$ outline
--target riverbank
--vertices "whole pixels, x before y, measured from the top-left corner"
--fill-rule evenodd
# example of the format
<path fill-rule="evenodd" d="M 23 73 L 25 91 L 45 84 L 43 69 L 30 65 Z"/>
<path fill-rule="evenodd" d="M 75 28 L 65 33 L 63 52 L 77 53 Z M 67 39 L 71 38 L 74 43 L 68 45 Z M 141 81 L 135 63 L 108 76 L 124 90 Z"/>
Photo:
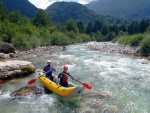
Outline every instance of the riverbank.
<path fill-rule="evenodd" d="M 47 51 L 51 52 L 49 53 L 52 54 L 59 50 L 62 50 L 62 47 L 60 46 L 48 46 L 46 47 L 40 47 L 33 49 L 25 51 L 17 51 L 17 56 L 20 57 L 26 55 L 24 56 L 30 55 L 35 57 L 39 57 L 42 56 L 42 52 Z"/>
<path fill-rule="evenodd" d="M 149 60 L 150 60 L 150 56 L 148 57 L 143 57 L 142 55 L 138 54 L 137 53 L 138 49 L 139 51 L 139 47 L 137 46 L 131 47 L 133 46 L 126 45 L 122 45 L 117 43 L 107 42 L 93 42 L 92 44 L 88 45 L 88 49 L 89 47 L 90 49 L 99 51 L 103 52 L 107 52 L 117 54 L 119 54 L 132 55 L 137 56 L 143 58 L 145 58 Z"/>

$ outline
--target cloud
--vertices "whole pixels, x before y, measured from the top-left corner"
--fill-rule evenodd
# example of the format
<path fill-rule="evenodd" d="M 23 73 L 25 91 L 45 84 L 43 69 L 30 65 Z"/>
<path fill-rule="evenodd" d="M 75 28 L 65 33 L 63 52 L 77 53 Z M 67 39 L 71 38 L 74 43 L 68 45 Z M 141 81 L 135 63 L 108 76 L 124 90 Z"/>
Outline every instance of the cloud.
<path fill-rule="evenodd" d="M 50 5 L 55 2 L 57 1 L 53 0 L 55 1 L 51 0 L 53 1 L 45 0 L 29 0 L 29 2 L 30 2 L 38 8 L 45 9 Z"/>
<path fill-rule="evenodd" d="M 29 2 L 30 2 L 38 8 L 45 9 L 50 5 L 54 3 L 54 2 L 58 2 L 65 1 L 63 0 L 29 0 Z M 93 0 L 65 0 L 67 2 L 77 2 L 81 4 L 87 4 L 92 1 L 95 1 Z"/>

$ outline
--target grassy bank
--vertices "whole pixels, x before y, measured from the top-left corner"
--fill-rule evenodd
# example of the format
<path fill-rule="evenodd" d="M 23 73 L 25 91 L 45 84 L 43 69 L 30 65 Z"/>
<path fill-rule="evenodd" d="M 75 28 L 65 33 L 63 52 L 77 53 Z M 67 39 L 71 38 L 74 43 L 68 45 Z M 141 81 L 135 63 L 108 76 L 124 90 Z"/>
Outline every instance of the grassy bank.
<path fill-rule="evenodd" d="M 137 54 L 140 54 L 144 56 L 150 56 L 150 31 L 148 28 L 148 31 L 143 34 L 128 35 L 119 36 L 114 39 L 113 42 L 117 42 L 124 45 L 137 46 L 141 47 L 140 48 L 138 52 L 137 50 Z"/>

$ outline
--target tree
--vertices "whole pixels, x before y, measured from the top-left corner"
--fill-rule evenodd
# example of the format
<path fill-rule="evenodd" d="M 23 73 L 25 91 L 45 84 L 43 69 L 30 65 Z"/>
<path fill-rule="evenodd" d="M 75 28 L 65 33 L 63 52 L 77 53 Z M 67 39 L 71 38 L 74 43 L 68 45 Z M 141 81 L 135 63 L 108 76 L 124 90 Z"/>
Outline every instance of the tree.
<path fill-rule="evenodd" d="M 93 31 L 93 24 L 90 22 L 89 22 L 86 28 L 86 33 L 89 34 Z"/>
<path fill-rule="evenodd" d="M 95 32 L 100 31 L 101 31 L 102 27 L 102 25 L 103 23 L 98 20 L 97 20 L 94 25 L 93 31 Z"/>
<path fill-rule="evenodd" d="M 149 56 L 150 54 L 150 37 L 148 36 L 146 36 L 143 41 L 142 41 L 140 45 L 141 45 L 140 48 L 140 53 L 145 56 Z"/>
<path fill-rule="evenodd" d="M 77 23 L 77 27 L 78 27 L 80 33 L 84 33 L 84 29 L 85 30 L 82 22 L 81 21 Z"/>
<path fill-rule="evenodd" d="M 13 23 L 19 23 L 20 19 L 21 21 L 22 15 L 21 16 L 20 11 L 12 11 L 14 12 L 10 12 L 8 15 L 8 20 Z"/>
<path fill-rule="evenodd" d="M 18 30 L 18 26 L 16 24 L 8 22 L 8 20 L 6 21 L 4 21 L 1 26 L 1 31 L 0 29 L 2 36 L 2 40 L 5 42 L 11 43 L 13 38 Z"/>
<path fill-rule="evenodd" d="M 34 25 L 39 26 L 45 26 L 49 24 L 50 24 L 50 18 L 49 14 L 47 14 L 44 10 L 40 9 L 39 8 L 34 19 L 33 20 Z"/>
<path fill-rule="evenodd" d="M 128 33 L 132 35 L 138 33 L 139 33 L 139 23 L 135 21 L 131 23 L 128 27 Z"/>
<path fill-rule="evenodd" d="M 101 31 L 104 36 L 107 36 L 105 35 L 109 34 L 110 30 L 108 24 L 103 24 L 102 29 L 102 31 Z"/>
<path fill-rule="evenodd" d="M 74 21 L 74 20 L 71 19 L 67 21 L 65 25 L 66 25 L 66 29 L 69 31 L 74 31 L 72 32 L 78 33 L 79 31 L 79 30 Z"/>
<path fill-rule="evenodd" d="M 140 33 L 144 33 L 148 27 L 149 26 L 149 22 L 144 20 L 143 19 L 140 23 Z"/>
<path fill-rule="evenodd" d="M 112 25 L 111 30 L 113 32 L 117 35 L 119 34 L 119 28 L 117 24 L 113 24 L 115 25 Z"/>
<path fill-rule="evenodd" d="M 0 2 L 0 20 L 2 21 L 6 18 L 6 14 L 7 8 L 3 6 L 3 4 L 4 3 Z"/>

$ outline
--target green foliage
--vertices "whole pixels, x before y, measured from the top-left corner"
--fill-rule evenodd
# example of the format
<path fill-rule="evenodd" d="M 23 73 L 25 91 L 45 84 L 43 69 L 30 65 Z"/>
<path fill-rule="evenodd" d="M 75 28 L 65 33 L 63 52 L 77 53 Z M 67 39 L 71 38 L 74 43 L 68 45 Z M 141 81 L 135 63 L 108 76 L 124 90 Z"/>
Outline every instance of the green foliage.
<path fill-rule="evenodd" d="M 32 46 L 30 42 L 30 38 L 29 35 L 25 34 L 18 34 L 18 32 L 14 38 L 13 37 L 12 43 L 14 46 L 15 47 L 20 50 L 27 50 L 32 48 Z"/>
<path fill-rule="evenodd" d="M 72 31 L 70 32 L 68 31 L 64 33 L 68 36 L 68 37 L 70 40 L 71 45 L 72 44 L 76 43 L 80 43 L 84 41 L 82 40 L 79 33 L 76 33 Z"/>
<path fill-rule="evenodd" d="M 85 42 L 91 41 L 89 35 L 85 34 L 81 34 L 80 36 L 84 43 Z"/>
<path fill-rule="evenodd" d="M 34 19 L 33 20 L 34 25 L 39 26 L 45 26 L 49 24 L 50 24 L 50 17 L 44 10 L 40 9 L 39 8 Z"/>
<path fill-rule="evenodd" d="M 19 10 L 21 14 L 30 18 L 33 18 L 34 17 L 36 12 L 38 9 L 39 8 L 37 8 L 32 4 L 28 1 L 30 0 L 0 0 L 2 3 L 3 1 L 4 6 L 7 6 L 8 12 L 9 13 L 13 11 Z"/>
<path fill-rule="evenodd" d="M 125 44 L 128 44 L 132 46 L 139 46 L 141 41 L 144 39 L 144 34 L 138 34 L 134 35 L 129 35 L 131 36 L 128 35 L 120 36 L 113 40 L 117 40 L 119 43 L 127 45 Z"/>
<path fill-rule="evenodd" d="M 150 56 L 150 35 L 146 35 L 146 36 L 140 44 L 140 53 L 145 56 Z"/>
<path fill-rule="evenodd" d="M 90 22 L 89 22 L 86 28 L 86 33 L 88 34 L 92 33 L 93 29 L 93 24 Z"/>
<path fill-rule="evenodd" d="M 6 18 L 6 14 L 7 8 L 3 6 L 3 4 L 4 3 L 0 2 L 0 21 L 2 21 Z"/>
<path fill-rule="evenodd" d="M 115 23 L 119 20 L 120 23 L 124 23 L 125 24 L 129 23 L 129 20 L 125 19 L 112 17 L 108 16 L 100 15 L 96 13 L 92 10 L 88 9 L 85 5 L 82 5 L 78 3 L 74 2 L 56 2 L 54 3 L 47 8 L 46 11 L 47 12 L 51 15 L 51 20 L 56 24 L 64 24 L 67 20 L 72 19 L 76 22 L 74 23 L 82 22 L 84 26 L 85 25 L 86 25 L 90 22 L 94 23 L 96 20 L 100 20 L 105 22 L 108 23 Z M 101 6 L 100 4 L 99 6 Z"/>
<path fill-rule="evenodd" d="M 14 12 L 10 12 L 8 15 L 8 20 L 13 23 L 19 23 L 19 21 L 20 21 L 22 17 L 19 11 L 12 11 Z"/>
<path fill-rule="evenodd" d="M 150 1 L 148 0 L 138 0 L 138 3 L 137 0 L 97 0 L 92 2 L 88 3 L 90 4 L 85 5 L 90 9 L 94 11 L 98 14 L 103 15 L 109 15 L 117 17 L 127 18 L 140 20 L 141 19 L 149 19 L 150 17 L 149 13 L 150 9 Z M 118 22 L 118 20 L 115 21 Z"/>
<path fill-rule="evenodd" d="M 81 21 L 77 23 L 77 27 L 78 27 L 80 33 L 84 33 L 85 31 L 85 29 L 83 23 Z"/>
<path fill-rule="evenodd" d="M 26 50 L 30 49 L 35 48 L 41 45 L 41 40 L 34 35 L 28 36 L 30 35 L 26 34 L 21 33 L 23 34 L 17 33 L 14 38 L 13 37 L 12 43 L 14 46 L 15 47 L 20 50 Z"/>
<path fill-rule="evenodd" d="M 34 35 L 39 36 L 38 28 L 37 28 L 34 26 L 30 24 L 23 25 L 23 24 L 19 26 L 19 32 L 22 33 L 30 35 Z"/>
<path fill-rule="evenodd" d="M 59 46 L 71 44 L 70 40 L 67 35 L 63 34 L 65 33 L 57 32 L 55 32 L 51 34 L 51 36 L 52 42 L 51 40 L 53 46 L 54 45 L 59 45 Z"/>
<path fill-rule="evenodd" d="M 105 36 L 110 32 L 109 25 L 105 23 L 104 23 L 102 27 L 102 31 L 101 31 L 104 36 Z"/>
<path fill-rule="evenodd" d="M 52 41 L 51 36 L 49 29 L 48 29 L 44 27 L 40 27 L 38 31 L 39 32 L 39 36 L 41 40 L 41 45 L 44 46 L 50 46 L 51 44 L 51 39 Z"/>
<path fill-rule="evenodd" d="M 116 36 L 114 32 L 109 32 L 109 34 L 107 34 L 107 41 L 112 41 L 115 37 Z"/>
<path fill-rule="evenodd" d="M 139 46 L 140 42 L 144 39 L 145 36 L 142 34 L 135 34 L 137 35 L 132 35 L 130 39 L 132 39 L 130 41 L 130 45 L 133 46 Z"/>
<path fill-rule="evenodd" d="M 96 39 L 95 40 L 99 42 L 104 40 L 102 39 L 103 37 L 103 36 L 100 31 L 95 32 L 97 33 L 92 33 L 93 35 L 91 36 L 95 39 L 92 39 L 92 40 Z"/>
<path fill-rule="evenodd" d="M 4 42 L 6 42 L 11 43 L 12 39 L 18 30 L 18 26 L 17 25 L 13 23 L 9 23 L 8 21 L 4 21 L 1 26 L 0 33 L 1 36 L 5 36 L 3 37 L 1 37 Z"/>
<path fill-rule="evenodd" d="M 76 33 L 80 32 L 79 31 L 76 25 L 72 19 L 68 20 L 67 21 L 65 25 L 65 26 L 67 30 L 68 31 L 72 31 Z"/>
<path fill-rule="evenodd" d="M 147 36 L 149 32 L 149 21 L 143 21 L 145 20 L 132 22 L 131 24 L 123 24 L 125 25 L 120 24 L 122 20 L 118 19 L 119 18 L 112 19 L 112 17 L 108 16 L 97 16 L 94 12 L 90 11 L 82 5 L 77 3 L 72 2 L 70 3 L 64 2 L 58 3 L 54 3 L 55 9 L 51 9 L 55 12 L 51 14 L 52 19 L 55 13 L 57 13 L 56 17 L 57 25 L 53 25 L 50 19 L 50 15 L 45 12 L 44 10 L 40 9 L 37 12 L 35 16 L 32 20 L 26 17 L 22 16 L 20 12 L 14 10 L 14 11 L 7 14 L 5 9 L 0 2 L 0 41 L 11 43 L 18 49 L 23 50 L 25 50 L 33 48 L 40 46 L 47 46 L 54 45 L 63 46 L 65 45 L 79 43 L 91 41 L 112 41 L 110 40 L 117 41 L 123 44 L 129 44 L 132 46 L 138 46 L 144 38 L 146 36 L 142 34 L 136 34 L 139 33 L 144 33 L 148 27 L 148 31 Z M 141 48 L 141 53 L 142 53 L 146 54 L 143 52 L 145 46 L 141 46 L 144 48 Z M 63 25 L 57 24 L 60 22 L 61 24 L 63 20 Z M 129 34 L 135 34 L 133 35 L 128 35 Z M 140 44 L 143 45 L 147 45 L 143 42 L 145 44 Z M 109 24 L 109 23 L 113 23 L 114 24 Z M 128 23 L 128 20 L 127 22 L 124 23 Z M 114 37 L 119 36 L 116 38 Z M 61 3 L 61 8 L 60 6 Z M 49 7 L 47 10 L 48 11 Z M 61 12 L 61 17 L 60 15 Z"/>

